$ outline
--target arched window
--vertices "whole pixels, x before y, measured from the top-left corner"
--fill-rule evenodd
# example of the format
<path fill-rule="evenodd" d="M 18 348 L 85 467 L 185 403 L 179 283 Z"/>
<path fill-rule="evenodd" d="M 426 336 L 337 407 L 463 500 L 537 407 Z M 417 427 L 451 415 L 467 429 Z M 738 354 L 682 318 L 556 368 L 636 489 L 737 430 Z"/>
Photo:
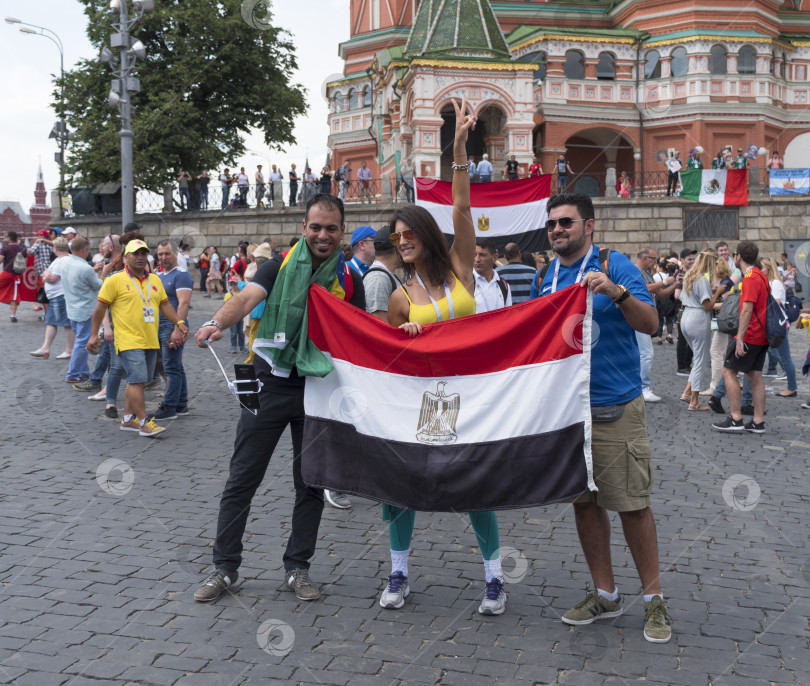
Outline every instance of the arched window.
<path fill-rule="evenodd" d="M 358 103 L 357 92 L 354 88 L 349 91 L 349 98 L 348 109 L 353 110 L 358 108 Z"/>
<path fill-rule="evenodd" d="M 754 74 L 756 71 L 756 55 L 755 50 L 752 46 L 746 45 L 741 47 L 738 53 L 738 61 L 737 72 L 743 74 Z"/>
<path fill-rule="evenodd" d="M 567 79 L 584 79 L 584 60 L 583 55 L 580 51 L 570 50 L 566 52 L 566 59 L 564 67 L 564 74 Z"/>
<path fill-rule="evenodd" d="M 606 52 L 599 53 L 596 71 L 597 79 L 610 80 L 615 79 L 615 60 L 613 54 Z"/>
<path fill-rule="evenodd" d="M 660 53 L 655 50 L 651 50 L 646 53 L 645 58 L 644 71 L 645 79 L 654 79 L 661 78 L 661 68 Z"/>
<path fill-rule="evenodd" d="M 372 105 L 372 91 L 371 87 L 367 87 L 364 89 L 363 100 L 363 106 L 367 107 Z"/>
<path fill-rule="evenodd" d="M 687 75 L 688 71 L 688 58 L 686 49 L 681 46 L 674 48 L 671 54 L 671 74 L 675 77 L 681 77 Z"/>
<path fill-rule="evenodd" d="M 334 93 L 335 107 L 335 112 L 338 113 L 343 112 L 345 109 L 344 93 L 338 91 Z"/>
<path fill-rule="evenodd" d="M 709 70 L 711 74 L 727 74 L 727 50 L 721 45 L 715 45 L 710 49 Z"/>
<path fill-rule="evenodd" d="M 518 59 L 519 62 L 525 62 L 538 63 L 538 67 L 533 74 L 533 80 L 536 85 L 546 77 L 547 66 L 546 64 L 547 54 L 543 51 L 538 51 L 536 52 L 530 53 Z"/>

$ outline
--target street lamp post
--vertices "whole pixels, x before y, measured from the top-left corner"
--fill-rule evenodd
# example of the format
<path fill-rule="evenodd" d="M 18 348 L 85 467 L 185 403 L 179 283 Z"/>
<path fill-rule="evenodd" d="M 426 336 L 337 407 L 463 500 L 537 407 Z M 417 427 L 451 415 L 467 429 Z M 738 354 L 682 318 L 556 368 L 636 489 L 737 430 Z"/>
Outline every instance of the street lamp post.
<path fill-rule="evenodd" d="M 119 133 L 121 141 L 121 170 L 122 228 L 134 220 L 133 149 L 133 140 L 131 104 L 131 93 L 140 92 L 140 81 L 133 75 L 136 60 L 144 59 L 146 52 L 142 42 L 131 37 L 131 30 L 144 14 L 154 11 L 155 4 L 154 0 L 133 0 L 135 16 L 129 17 L 128 0 L 110 0 L 110 10 L 112 17 L 112 25 L 116 32 L 111 37 L 110 46 L 120 52 L 118 57 L 105 45 L 100 56 L 101 61 L 112 68 L 114 77 L 107 103 L 112 107 L 118 107 L 121 126 Z"/>
<path fill-rule="evenodd" d="M 48 28 L 28 23 L 13 17 L 5 17 L 6 23 L 13 25 L 20 25 L 20 31 L 27 34 L 43 36 L 55 44 L 59 50 L 60 56 L 60 70 L 61 82 L 60 97 L 61 107 L 60 118 L 49 137 L 56 138 L 59 148 L 58 159 L 56 159 L 60 169 L 59 195 L 60 199 L 59 216 L 64 217 L 62 198 L 65 188 L 65 177 L 64 172 L 66 143 L 69 137 L 64 118 L 64 51 L 62 42 L 58 34 Z"/>

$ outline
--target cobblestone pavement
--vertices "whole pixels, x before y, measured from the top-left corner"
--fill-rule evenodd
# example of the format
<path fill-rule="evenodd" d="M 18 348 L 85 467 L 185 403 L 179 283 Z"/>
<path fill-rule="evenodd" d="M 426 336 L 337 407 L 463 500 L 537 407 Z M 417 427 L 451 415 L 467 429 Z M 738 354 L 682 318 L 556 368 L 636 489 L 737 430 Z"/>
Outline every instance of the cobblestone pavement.
<path fill-rule="evenodd" d="M 657 518 L 664 589 L 675 628 L 672 642 L 661 646 L 643 640 L 639 582 L 619 527 L 613 529 L 614 559 L 620 591 L 627 595 L 623 617 L 576 629 L 560 623 L 560 615 L 582 598 L 590 579 L 576 537 L 572 507 L 561 505 L 498 514 L 509 601 L 503 616 L 484 618 L 475 611 L 483 593 L 483 568 L 467 516 L 418 514 L 411 564 L 412 594 L 401 611 L 381 610 L 376 601 L 388 568 L 388 538 L 377 504 L 355 498 L 351 511 L 326 508 L 311 577 L 324 585 L 320 601 L 301 603 L 283 586 L 281 558 L 289 529 L 292 498 L 289 435 L 281 442 L 253 506 L 245 542 L 244 582 L 213 605 L 194 603 L 191 595 L 209 567 L 219 497 L 224 481 L 238 413 L 209 352 L 186 346 L 193 413 L 170 423 L 162 438 L 146 439 L 122 432 L 102 415 L 104 403 L 92 403 L 63 382 L 67 362 L 31 358 L 44 333 L 29 304 L 22 306 L 19 325 L 8 323 L 8 310 L 1 307 L 0 342 L 3 369 L 0 504 L 0 683 L 29 685 L 143 684 L 187 686 L 269 684 L 578 684 L 663 684 L 747 686 L 808 683 L 810 552 L 808 548 L 808 416 L 799 406 L 807 395 L 807 381 L 801 378 L 799 399 L 768 398 L 767 434 L 725 436 L 709 430 L 713 414 L 689 412 L 678 398 L 687 380 L 674 376 L 674 345 L 655 346 L 653 388 L 666 400 L 649 408 L 649 426 L 657 468 L 653 505 Z M 217 303 L 194 295 L 192 325 L 211 315 Z M 803 360 L 809 339 L 794 331 L 790 337 L 796 361 Z M 52 353 L 62 351 L 60 331 Z"/>

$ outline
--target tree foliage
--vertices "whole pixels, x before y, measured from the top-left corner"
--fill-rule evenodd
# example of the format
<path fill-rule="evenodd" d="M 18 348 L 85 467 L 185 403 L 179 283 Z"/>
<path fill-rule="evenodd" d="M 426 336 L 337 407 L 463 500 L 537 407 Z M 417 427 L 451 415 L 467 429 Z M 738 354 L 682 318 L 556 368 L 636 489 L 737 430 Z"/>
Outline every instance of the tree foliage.
<path fill-rule="evenodd" d="M 265 143 L 273 149 L 293 142 L 294 118 L 306 111 L 305 90 L 298 84 L 290 84 L 290 76 L 297 65 L 290 34 L 272 25 L 268 0 L 158 0 L 156 12 L 145 16 L 133 29 L 133 36 L 142 41 L 147 51 L 146 59 L 136 63 L 135 75 L 140 81 L 141 91 L 132 94 L 134 145 L 134 186 L 159 191 L 165 182 L 175 180 L 179 168 L 195 172 L 233 164 L 245 151 L 244 135 L 251 129 L 263 130 Z M 75 70 L 65 73 L 65 118 L 72 133 L 66 170 L 76 184 L 120 180 L 120 121 L 117 109 L 107 106 L 113 73 L 97 59 L 81 61 Z M 88 37 L 99 50 L 110 42 L 111 29 L 108 0 L 81 0 L 89 20 Z"/>

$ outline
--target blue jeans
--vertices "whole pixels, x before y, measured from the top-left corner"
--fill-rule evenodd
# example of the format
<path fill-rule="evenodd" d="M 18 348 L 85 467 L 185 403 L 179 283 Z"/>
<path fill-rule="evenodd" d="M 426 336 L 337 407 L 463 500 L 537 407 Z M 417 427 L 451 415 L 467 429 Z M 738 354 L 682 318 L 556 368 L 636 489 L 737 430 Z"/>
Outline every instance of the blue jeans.
<path fill-rule="evenodd" d="M 241 320 L 236 324 L 232 325 L 230 328 L 231 352 L 240 351 L 245 351 L 245 338 Z"/>
<path fill-rule="evenodd" d="M 208 190 L 207 186 L 203 186 L 205 187 L 200 187 L 199 192 L 199 205 L 200 209 L 207 209 L 208 203 Z"/>
<path fill-rule="evenodd" d="M 101 347 L 97 355 L 94 369 L 90 376 L 89 381 L 100 384 L 110 364 L 112 345 L 103 340 L 101 342 Z M 112 353 L 114 355 L 114 349 Z"/>
<path fill-rule="evenodd" d="M 179 193 L 181 209 L 188 209 L 190 202 L 190 193 L 188 188 L 180 188 Z"/>
<path fill-rule="evenodd" d="M 489 174 L 480 174 L 478 178 L 479 182 L 487 183 L 485 182 L 491 182 L 491 175 Z"/>
<path fill-rule="evenodd" d="M 80 321 L 69 320 L 75 335 L 75 340 L 66 377 L 66 379 L 74 378 L 87 379 L 90 375 L 86 345 L 91 333 L 92 317 L 84 321 Z"/>
<path fill-rule="evenodd" d="M 797 390 L 797 382 L 795 366 L 790 353 L 789 342 L 789 338 L 787 335 L 783 344 L 778 348 L 769 348 L 769 355 L 772 351 L 776 361 L 780 363 L 787 377 L 787 391 Z M 774 372 L 777 366 L 774 363 Z"/>
<path fill-rule="evenodd" d="M 753 397 L 751 387 L 746 374 L 743 374 L 743 383 L 741 404 L 743 407 L 748 406 L 753 406 Z M 726 396 L 725 378 L 722 376 L 713 393 L 713 397 L 722 398 Z"/>
<path fill-rule="evenodd" d="M 169 348 L 168 343 L 174 327 L 165 328 L 161 327 L 158 331 L 164 370 L 167 381 L 167 388 L 162 405 L 168 409 L 175 410 L 185 407 L 188 403 L 187 380 L 182 361 L 183 347 L 175 348 Z"/>
<path fill-rule="evenodd" d="M 640 371 L 642 388 L 649 388 L 651 384 L 650 381 L 650 371 L 654 353 L 652 339 L 650 335 L 636 331 L 636 337 L 639 349 L 640 357 Z"/>
<path fill-rule="evenodd" d="M 221 209 L 227 209 L 229 200 L 229 191 L 230 191 L 229 187 L 222 187 L 222 198 Z"/>
<path fill-rule="evenodd" d="M 106 344 L 104 345 L 109 345 L 111 350 L 109 371 L 107 376 L 106 389 L 106 405 L 115 405 L 117 401 L 117 396 L 119 391 L 124 369 L 119 356 L 115 351 L 114 344 Z"/>
<path fill-rule="evenodd" d="M 558 194 L 562 194 L 566 192 L 567 184 L 567 175 L 558 175 Z"/>

